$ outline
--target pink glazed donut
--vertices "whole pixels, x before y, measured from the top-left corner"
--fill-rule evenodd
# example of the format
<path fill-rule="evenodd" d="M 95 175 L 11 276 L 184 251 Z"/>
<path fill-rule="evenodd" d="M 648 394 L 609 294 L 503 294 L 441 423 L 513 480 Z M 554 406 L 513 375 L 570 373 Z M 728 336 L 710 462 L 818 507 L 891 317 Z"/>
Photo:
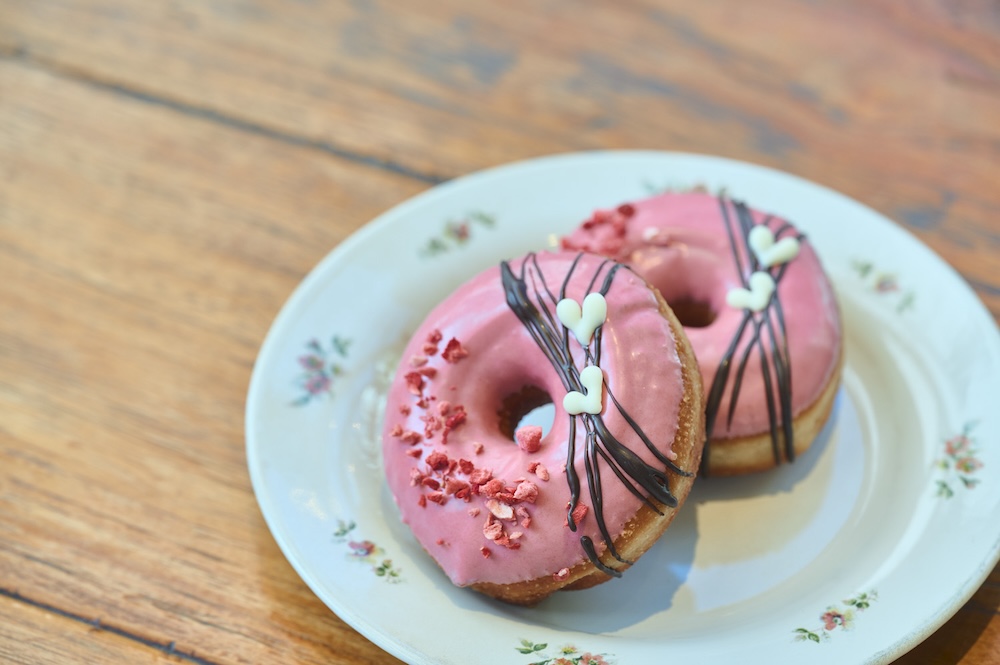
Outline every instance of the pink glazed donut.
<path fill-rule="evenodd" d="M 739 202 L 701 192 L 663 194 L 596 213 L 562 241 L 563 248 L 596 252 L 628 265 L 659 289 L 684 326 L 700 365 L 705 393 L 707 443 L 703 455 L 702 472 L 711 475 L 731 475 L 762 471 L 795 459 L 809 447 L 829 417 L 839 382 L 842 358 L 841 322 L 834 292 L 810 243 L 787 221 L 753 210 Z"/>
<path fill-rule="evenodd" d="M 514 604 L 532 605 L 560 588 L 585 588 L 619 575 L 661 535 L 690 491 L 705 437 L 700 376 L 684 331 L 657 291 L 627 267 L 591 253 L 543 252 L 500 264 L 468 281 L 429 314 L 406 347 L 387 399 L 382 452 L 387 479 L 404 522 L 453 583 Z M 529 410 L 551 401 L 555 414 L 550 430 L 518 423 Z"/>

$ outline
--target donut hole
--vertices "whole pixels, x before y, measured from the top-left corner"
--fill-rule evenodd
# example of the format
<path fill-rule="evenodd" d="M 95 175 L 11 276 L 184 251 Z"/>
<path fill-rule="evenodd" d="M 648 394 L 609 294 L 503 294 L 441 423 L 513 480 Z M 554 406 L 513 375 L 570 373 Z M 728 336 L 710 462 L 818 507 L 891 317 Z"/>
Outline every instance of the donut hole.
<path fill-rule="evenodd" d="M 681 324 L 684 328 L 703 328 L 712 325 L 718 314 L 709 302 L 696 300 L 682 297 L 675 299 L 665 298 Z"/>
<path fill-rule="evenodd" d="M 661 248 L 654 248 L 647 253 L 637 256 L 634 265 L 636 271 L 658 290 L 684 328 L 706 328 L 714 322 L 720 313 L 719 308 L 724 306 L 725 294 L 728 290 L 724 275 L 720 270 L 720 258 L 715 254 L 679 242 L 678 249 L 665 251 Z"/>
<path fill-rule="evenodd" d="M 542 427 L 542 436 L 547 435 L 553 425 L 555 414 L 555 408 L 551 396 L 544 390 L 536 386 L 528 385 L 505 397 L 498 413 L 499 419 L 499 428 L 502 434 L 511 441 L 515 441 L 515 432 L 522 427 L 530 425 Z"/>

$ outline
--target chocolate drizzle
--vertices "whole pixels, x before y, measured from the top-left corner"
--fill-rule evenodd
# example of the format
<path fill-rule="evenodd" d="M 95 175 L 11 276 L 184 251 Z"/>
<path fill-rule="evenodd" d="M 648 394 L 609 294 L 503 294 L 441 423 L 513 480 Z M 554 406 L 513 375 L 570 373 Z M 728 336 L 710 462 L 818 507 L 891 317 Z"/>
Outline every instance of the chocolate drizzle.
<path fill-rule="evenodd" d="M 665 468 L 659 469 L 647 463 L 615 437 L 607 428 L 601 415 L 583 414 L 570 416 L 566 476 L 571 498 L 567 511 L 567 522 L 572 532 L 578 530 L 573 514 L 581 499 L 581 482 L 574 464 L 578 417 L 585 430 L 584 466 L 588 493 L 599 530 L 610 555 L 623 564 L 632 564 L 618 553 L 605 523 L 601 474 L 602 460 L 628 490 L 658 514 L 664 514 L 656 503 L 673 508 L 679 503 L 670 490 L 667 470 L 683 475 L 689 475 L 674 464 L 654 446 L 651 440 L 605 385 L 608 400 Z M 558 322 L 551 311 L 563 297 L 583 254 L 575 258 L 560 287 L 558 299 L 546 284 L 536 256 L 533 252 L 523 260 L 517 275 L 507 261 L 500 264 L 501 278 L 508 305 L 549 360 L 566 390 L 582 390 L 580 371 L 575 365 L 570 349 L 569 331 Z M 603 274 L 599 292 L 606 297 L 617 270 L 629 268 L 606 259 L 599 265 L 591 279 L 587 291 L 591 292 Z M 593 564 L 608 575 L 619 577 L 622 573 L 601 562 L 592 539 L 581 535 L 581 546 Z M 584 348 L 586 362 L 599 366 L 601 350 L 602 328 L 598 327 L 590 345 Z"/>
<path fill-rule="evenodd" d="M 745 368 L 755 348 L 759 356 L 769 421 L 772 449 L 776 464 L 782 463 L 782 438 L 784 457 L 790 462 L 795 456 L 792 420 L 792 371 L 783 310 L 778 289 L 787 269 L 787 262 L 777 267 L 764 268 L 750 249 L 747 238 L 754 224 L 750 210 L 744 203 L 719 197 L 719 203 L 722 217 L 730 243 L 737 271 L 745 288 L 750 274 L 765 269 L 774 280 L 776 287 L 770 301 L 762 311 L 756 314 L 746 310 L 731 342 L 722 358 L 709 390 L 706 402 L 706 444 L 701 471 L 702 475 L 708 475 L 708 447 L 726 389 L 730 387 L 730 403 L 727 415 L 727 425 L 732 422 L 741 389 Z M 739 357 L 734 378 L 730 385 L 729 378 L 733 362 L 748 327 L 752 332 Z M 784 234 L 792 231 L 792 227 L 785 222 L 773 233 L 776 240 Z M 768 215 L 761 224 L 768 225 L 773 218 Z M 730 214 L 729 203 L 735 212 L 735 221 Z M 745 253 L 748 265 L 745 270 L 742 257 Z M 800 242 L 804 236 L 798 235 Z"/>

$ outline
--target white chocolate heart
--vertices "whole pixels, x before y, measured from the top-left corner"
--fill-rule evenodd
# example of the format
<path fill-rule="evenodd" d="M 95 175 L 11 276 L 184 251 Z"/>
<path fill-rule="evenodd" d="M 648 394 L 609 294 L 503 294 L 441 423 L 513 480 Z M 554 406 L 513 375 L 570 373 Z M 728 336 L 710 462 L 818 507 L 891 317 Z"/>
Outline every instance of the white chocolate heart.
<path fill-rule="evenodd" d="M 761 271 L 757 271 L 750 276 L 748 282 L 749 289 L 738 287 L 730 289 L 726 297 L 727 304 L 738 309 L 748 309 L 754 312 L 759 312 L 767 306 L 775 289 L 775 281 L 769 273 Z"/>
<path fill-rule="evenodd" d="M 563 405 L 565 410 L 571 415 L 578 415 L 582 413 L 599 414 L 602 409 L 603 387 L 603 373 L 599 366 L 591 365 L 580 371 L 580 380 L 586 390 L 586 394 L 575 391 L 570 391 L 564 396 Z"/>
<path fill-rule="evenodd" d="M 565 298 L 557 304 L 556 311 L 558 318 L 566 328 L 572 331 L 581 345 L 586 347 L 591 342 L 594 332 L 606 320 L 607 312 L 607 304 L 603 295 L 597 292 L 592 292 L 584 298 L 582 309 L 579 303 L 570 298 Z"/>
<path fill-rule="evenodd" d="M 799 252 L 800 244 L 797 238 L 792 236 L 787 236 L 775 243 L 774 235 L 770 228 L 761 224 L 753 227 L 748 234 L 748 243 L 761 267 L 765 268 L 785 263 L 795 258 Z"/>

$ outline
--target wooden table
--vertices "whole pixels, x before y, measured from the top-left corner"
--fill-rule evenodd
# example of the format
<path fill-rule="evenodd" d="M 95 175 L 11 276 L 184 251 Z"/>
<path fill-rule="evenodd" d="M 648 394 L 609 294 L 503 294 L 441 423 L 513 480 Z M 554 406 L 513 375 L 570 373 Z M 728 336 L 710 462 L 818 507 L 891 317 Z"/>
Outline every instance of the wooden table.
<path fill-rule="evenodd" d="M 956 268 L 1000 318 L 1000 12 L 991 0 L 812 0 L 583 3 L 549 0 L 498 3 L 277 0 L 0 0 L 0 661 L 11 662 L 363 663 L 393 660 L 330 613 L 291 569 L 263 523 L 246 472 L 242 422 L 247 384 L 263 335 L 288 294 L 323 255 L 376 214 L 438 182 L 487 166 L 555 152 L 624 147 L 702 152 L 773 166 L 837 189 L 900 222 Z M 1000 663 L 1000 569 L 946 625 L 899 663 Z"/>

